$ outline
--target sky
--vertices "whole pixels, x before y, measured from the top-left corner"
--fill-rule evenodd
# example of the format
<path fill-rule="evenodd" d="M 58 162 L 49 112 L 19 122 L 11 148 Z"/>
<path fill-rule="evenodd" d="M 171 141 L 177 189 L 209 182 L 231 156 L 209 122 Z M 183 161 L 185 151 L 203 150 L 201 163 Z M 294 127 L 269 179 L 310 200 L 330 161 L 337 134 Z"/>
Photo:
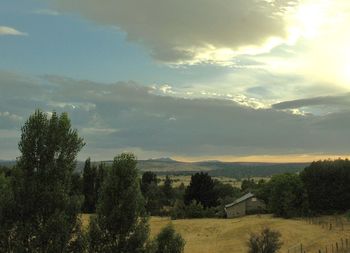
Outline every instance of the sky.
<path fill-rule="evenodd" d="M 38 108 L 46 112 L 68 112 L 74 126 L 87 143 L 79 155 L 79 159 L 110 160 L 117 154 L 125 151 L 133 152 L 141 159 L 167 157 L 187 161 L 212 160 L 235 161 L 294 162 L 328 158 L 347 157 L 350 152 L 350 40 L 350 1 L 344 0 L 114 0 L 2 0 L 0 4 L 0 159 L 14 159 L 19 156 L 17 145 L 20 137 L 20 130 L 27 118 Z"/>

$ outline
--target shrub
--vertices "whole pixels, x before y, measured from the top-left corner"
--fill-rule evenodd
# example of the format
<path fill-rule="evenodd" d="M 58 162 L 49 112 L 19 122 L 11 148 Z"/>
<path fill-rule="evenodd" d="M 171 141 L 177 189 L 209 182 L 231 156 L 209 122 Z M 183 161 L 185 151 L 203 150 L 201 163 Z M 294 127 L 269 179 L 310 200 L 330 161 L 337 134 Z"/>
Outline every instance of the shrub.
<path fill-rule="evenodd" d="M 269 228 L 265 228 L 259 233 L 255 233 L 251 234 L 247 244 L 248 244 L 248 253 L 274 253 L 278 251 L 281 248 L 282 244 L 280 241 L 281 234 L 277 231 L 272 230 Z"/>
<path fill-rule="evenodd" d="M 176 232 L 171 224 L 170 224 L 163 228 L 162 230 L 158 235 L 155 241 L 156 245 L 156 249 L 155 253 L 182 253 L 184 250 L 185 242 L 181 235 L 177 233 Z"/>

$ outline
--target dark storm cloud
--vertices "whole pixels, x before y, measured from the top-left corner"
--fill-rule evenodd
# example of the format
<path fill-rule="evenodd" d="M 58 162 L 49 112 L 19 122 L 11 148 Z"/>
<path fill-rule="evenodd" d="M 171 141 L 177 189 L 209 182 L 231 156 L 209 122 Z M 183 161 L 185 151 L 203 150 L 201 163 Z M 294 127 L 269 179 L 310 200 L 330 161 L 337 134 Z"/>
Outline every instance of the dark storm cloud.
<path fill-rule="evenodd" d="M 0 72 L 0 97 L 1 101 L 0 130 L 0 141 L 6 140 L 12 148 L 1 147 L 0 152 L 5 153 L 9 150 L 15 150 L 16 141 L 19 137 L 13 135 L 14 131 L 18 131 L 23 122 L 37 107 L 45 111 L 67 111 L 72 119 L 73 125 L 78 128 L 88 144 L 84 152 L 103 157 L 103 153 L 128 148 L 165 154 L 196 156 L 215 155 L 230 155 L 287 154 L 317 152 L 347 152 L 350 139 L 348 132 L 350 125 L 350 112 L 346 111 L 320 116 L 309 115 L 305 116 L 297 115 L 273 109 L 254 109 L 242 106 L 233 101 L 218 99 L 194 99 L 156 95 L 152 88 L 138 85 L 132 82 L 122 82 L 107 84 L 76 80 L 57 76 L 48 76 L 37 78 L 28 78 L 20 75 Z M 264 92 L 259 89 L 252 89 L 256 92 Z"/>

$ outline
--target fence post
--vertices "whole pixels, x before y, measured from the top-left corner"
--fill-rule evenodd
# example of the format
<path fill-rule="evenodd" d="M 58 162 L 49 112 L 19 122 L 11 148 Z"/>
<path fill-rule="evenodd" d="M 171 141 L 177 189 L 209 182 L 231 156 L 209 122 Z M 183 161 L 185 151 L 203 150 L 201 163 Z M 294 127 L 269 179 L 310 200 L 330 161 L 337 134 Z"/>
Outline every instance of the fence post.
<path fill-rule="evenodd" d="M 300 252 L 303 253 L 303 246 L 301 242 L 300 247 Z"/>
<path fill-rule="evenodd" d="M 338 242 L 336 242 L 336 252 L 338 252 L 339 247 L 338 246 Z"/>

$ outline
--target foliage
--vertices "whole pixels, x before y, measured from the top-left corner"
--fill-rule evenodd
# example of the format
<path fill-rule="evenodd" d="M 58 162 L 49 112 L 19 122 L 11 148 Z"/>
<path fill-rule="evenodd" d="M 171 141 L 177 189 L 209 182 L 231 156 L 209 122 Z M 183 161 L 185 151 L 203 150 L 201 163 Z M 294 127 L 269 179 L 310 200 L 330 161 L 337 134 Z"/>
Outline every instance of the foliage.
<path fill-rule="evenodd" d="M 255 233 L 251 234 L 247 244 L 248 246 L 248 253 L 274 253 L 278 251 L 281 248 L 282 244 L 280 241 L 281 234 L 277 231 L 272 230 L 268 228 L 264 228 L 260 233 L 261 234 L 257 234 Z"/>
<path fill-rule="evenodd" d="M 177 199 L 170 213 L 171 219 L 182 219 L 186 217 L 186 207 L 183 201 L 178 199 Z"/>
<path fill-rule="evenodd" d="M 147 192 L 144 193 L 145 202 L 145 206 L 146 210 L 149 214 L 154 216 L 156 215 L 160 215 L 160 211 L 162 206 L 162 203 L 161 203 L 164 198 L 163 195 L 163 193 L 159 187 L 159 186 L 154 183 L 151 183 L 147 188 Z"/>
<path fill-rule="evenodd" d="M 204 210 L 204 209 L 203 205 L 195 200 L 193 200 L 190 204 L 186 206 L 185 211 L 186 218 L 201 218 L 205 217 Z"/>
<path fill-rule="evenodd" d="M 3 215 L 0 227 L 1 232 L 10 243 L 5 250 L 11 252 L 67 252 L 67 246 L 74 236 L 74 231 L 77 227 L 76 219 L 81 207 L 81 196 L 72 194 L 71 185 L 72 174 L 76 164 L 76 156 L 84 145 L 83 141 L 78 135 L 77 131 L 72 129 L 68 116 L 64 113 L 58 115 L 54 112 L 50 118 L 44 113 L 38 110 L 28 119 L 22 128 L 22 133 L 19 148 L 21 155 L 18 160 L 17 167 L 13 169 L 11 178 L 10 195 L 12 199 L 6 201 L 3 207 Z"/>
<path fill-rule="evenodd" d="M 155 173 L 151 172 L 146 172 L 142 174 L 141 183 L 141 189 L 143 196 L 145 200 L 145 205 L 146 211 L 152 215 L 159 215 L 162 204 L 163 198 L 164 200 L 163 193 L 159 187 L 157 177 Z"/>
<path fill-rule="evenodd" d="M 264 194 L 262 195 L 268 196 L 268 205 L 270 209 L 275 215 L 287 218 L 305 215 L 308 209 L 307 195 L 304 189 L 303 183 L 298 175 L 290 174 L 274 175 L 264 188 Z"/>
<path fill-rule="evenodd" d="M 169 205 L 173 204 L 174 202 L 175 193 L 173 188 L 172 185 L 172 181 L 169 176 L 166 176 L 164 183 L 164 184 L 161 188 L 163 195 L 163 199 L 162 204 L 166 206 Z"/>
<path fill-rule="evenodd" d="M 75 172 L 72 174 L 71 183 L 71 194 L 76 195 L 81 195 L 83 192 L 83 178 L 82 178 L 80 173 Z"/>
<path fill-rule="evenodd" d="M 8 241 L 9 235 L 9 231 L 11 227 L 11 223 L 8 222 L 7 219 L 11 214 L 12 212 L 11 207 L 14 207 L 13 198 L 13 194 L 11 190 L 10 179 L 6 177 L 5 178 L 5 173 L 0 172 L 0 252 L 2 252 L 1 249 L 9 249 Z"/>
<path fill-rule="evenodd" d="M 350 220 L 350 211 L 349 209 L 346 213 L 346 217 L 349 222 Z"/>
<path fill-rule="evenodd" d="M 176 232 L 171 224 L 170 224 L 161 230 L 161 231 L 157 236 L 155 240 L 156 242 L 156 249 L 155 253 L 182 253 L 184 250 L 185 242 L 181 235 L 177 233 Z"/>
<path fill-rule="evenodd" d="M 148 187 L 152 184 L 158 185 L 157 175 L 154 173 L 150 171 L 146 171 L 148 172 L 144 172 L 141 179 L 141 190 L 143 194 L 147 193 L 148 189 Z"/>
<path fill-rule="evenodd" d="M 103 185 L 101 189 L 97 207 L 97 213 L 96 217 L 92 219 L 89 230 L 90 252 L 97 252 L 110 253 L 114 252 L 127 253 L 135 253 L 144 252 L 144 246 L 149 234 L 148 219 L 145 214 L 143 198 L 139 188 L 138 173 L 136 166 L 137 161 L 133 154 L 124 153 L 115 157 L 113 163 L 112 167 L 104 181 Z"/>
<path fill-rule="evenodd" d="M 92 213 L 95 212 L 97 199 L 96 192 L 97 194 L 96 188 L 96 184 L 97 170 L 96 166 L 92 166 L 90 158 L 88 158 L 85 162 L 85 163 L 83 171 L 83 184 L 84 204 L 84 212 L 88 213 Z"/>
<path fill-rule="evenodd" d="M 97 200 L 99 199 L 100 188 L 101 190 L 104 180 L 105 179 L 108 172 L 108 167 L 102 162 L 98 165 L 97 173 L 95 181 L 95 190 L 96 202 L 95 206 L 97 204 Z"/>
<path fill-rule="evenodd" d="M 204 208 L 216 206 L 217 205 L 218 197 L 216 192 L 214 188 L 214 182 L 210 176 L 206 173 L 201 172 L 195 174 L 191 176 L 191 180 L 189 185 L 186 189 L 184 199 L 185 204 L 187 205 L 191 204 L 193 200 L 194 200 L 201 204 Z"/>
<path fill-rule="evenodd" d="M 333 161 L 331 160 L 320 161 L 314 162 L 301 173 L 301 177 L 308 195 L 309 196 L 310 208 L 313 212 L 320 213 L 325 213 L 344 212 L 350 209 L 350 161 L 338 159 Z"/>
<path fill-rule="evenodd" d="M 235 199 L 239 197 L 241 194 L 241 193 L 240 189 L 229 184 L 225 184 L 221 182 L 218 180 L 214 180 L 214 191 L 215 191 L 218 198 L 219 199 L 231 198 Z"/>

